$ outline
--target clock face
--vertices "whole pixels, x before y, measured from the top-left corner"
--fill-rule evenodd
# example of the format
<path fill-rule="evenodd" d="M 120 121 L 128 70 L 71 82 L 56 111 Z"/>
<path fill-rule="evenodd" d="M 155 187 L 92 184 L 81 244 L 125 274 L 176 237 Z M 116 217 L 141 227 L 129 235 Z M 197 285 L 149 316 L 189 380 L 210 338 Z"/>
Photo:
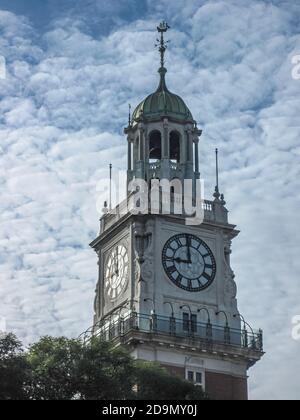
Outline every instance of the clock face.
<path fill-rule="evenodd" d="M 107 294 L 111 300 L 115 300 L 121 293 L 125 289 L 128 279 L 128 254 L 126 248 L 122 245 L 118 245 L 111 251 L 107 260 L 105 271 L 105 288 Z"/>
<path fill-rule="evenodd" d="M 212 252 L 206 243 L 196 236 L 189 234 L 178 234 L 168 240 L 164 247 L 162 255 L 162 260 L 164 269 L 169 278 L 174 284 L 183 289 L 188 291 L 195 292 L 202 291 L 211 285 L 215 278 L 216 272 L 216 263 Z"/>

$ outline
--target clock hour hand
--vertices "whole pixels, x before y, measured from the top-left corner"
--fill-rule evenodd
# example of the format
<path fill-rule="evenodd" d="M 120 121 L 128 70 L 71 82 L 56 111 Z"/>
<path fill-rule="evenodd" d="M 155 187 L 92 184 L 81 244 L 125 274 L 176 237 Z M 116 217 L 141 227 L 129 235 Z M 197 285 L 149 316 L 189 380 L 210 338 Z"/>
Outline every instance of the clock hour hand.
<path fill-rule="evenodd" d="M 175 261 L 175 262 L 180 264 L 181 263 L 187 263 L 187 264 L 191 262 L 188 260 L 184 260 L 180 258 L 174 258 L 173 261 Z"/>

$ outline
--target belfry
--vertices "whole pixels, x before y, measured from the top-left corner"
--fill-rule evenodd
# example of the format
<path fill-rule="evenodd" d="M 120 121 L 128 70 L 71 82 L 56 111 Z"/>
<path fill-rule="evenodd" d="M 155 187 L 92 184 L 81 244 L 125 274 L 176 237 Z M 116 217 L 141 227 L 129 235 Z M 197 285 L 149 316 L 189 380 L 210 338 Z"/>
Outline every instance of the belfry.
<path fill-rule="evenodd" d="M 202 387 L 211 399 L 228 400 L 244 400 L 248 399 L 247 372 L 263 355 L 262 331 L 255 332 L 238 312 L 236 283 L 230 260 L 232 240 L 240 233 L 229 221 L 224 197 L 220 194 L 218 182 L 212 200 L 201 200 L 203 223 L 196 225 L 187 225 L 184 210 L 181 215 L 172 211 L 168 214 L 132 212 L 127 204 L 134 192 L 128 190 L 128 199 L 113 209 L 107 209 L 101 219 L 100 235 L 91 243 L 99 258 L 99 277 L 96 290 L 94 323 L 90 333 L 127 347 L 135 358 L 158 362 L 172 372 Z M 200 179 L 198 144 L 202 133 L 183 99 L 169 90 L 166 80 L 165 55 L 167 44 L 164 38 L 169 26 L 164 22 L 158 25 L 160 62 L 158 88 L 136 107 L 125 130 L 128 146 L 127 186 L 139 178 L 151 186 L 152 180 L 182 183 L 189 179 L 194 187 Z M 171 186 L 170 193 L 171 204 L 180 197 Z M 192 188 L 193 201 L 197 200 L 197 188 Z"/>

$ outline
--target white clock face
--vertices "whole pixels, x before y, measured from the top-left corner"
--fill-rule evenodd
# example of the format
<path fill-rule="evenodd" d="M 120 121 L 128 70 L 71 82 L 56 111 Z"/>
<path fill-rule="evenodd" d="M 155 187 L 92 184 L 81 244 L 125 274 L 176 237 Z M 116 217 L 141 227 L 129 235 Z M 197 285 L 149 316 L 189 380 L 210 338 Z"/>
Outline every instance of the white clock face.
<path fill-rule="evenodd" d="M 122 292 L 125 288 L 127 284 L 128 278 L 128 261 L 129 263 L 128 254 L 126 248 L 122 245 L 118 245 L 111 251 L 107 260 L 105 271 L 105 288 L 107 294 L 111 300 L 115 300 Z"/>
<path fill-rule="evenodd" d="M 162 255 L 162 260 L 165 271 L 169 278 L 174 284 L 183 289 L 189 291 L 194 292 L 203 290 L 210 286 L 214 280 L 216 273 L 216 262 L 211 250 L 206 243 L 194 235 L 186 234 L 178 234 L 168 240 L 164 247 Z"/>

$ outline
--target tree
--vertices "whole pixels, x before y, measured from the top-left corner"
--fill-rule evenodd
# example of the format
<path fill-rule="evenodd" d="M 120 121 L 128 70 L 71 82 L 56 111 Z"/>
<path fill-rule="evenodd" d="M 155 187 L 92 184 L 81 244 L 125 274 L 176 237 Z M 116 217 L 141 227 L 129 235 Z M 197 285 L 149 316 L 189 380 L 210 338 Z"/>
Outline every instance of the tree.
<path fill-rule="evenodd" d="M 152 362 L 140 361 L 136 361 L 136 389 L 137 387 L 136 399 L 141 400 L 203 400 L 208 398 L 203 392 L 201 387 L 197 387 L 192 383 L 182 379 L 178 376 L 173 375 L 159 365 Z"/>
<path fill-rule="evenodd" d="M 25 388 L 29 398 L 35 400 L 68 400 L 73 399 L 76 394 L 76 370 L 78 362 L 81 356 L 82 348 L 81 342 L 77 340 L 71 340 L 63 337 L 57 338 L 47 336 L 40 339 L 40 341 L 32 345 L 29 349 L 27 356 L 27 360 L 30 366 L 30 377 Z"/>
<path fill-rule="evenodd" d="M 25 359 L 21 342 L 12 334 L 1 334 L 0 339 L 0 400 L 22 400 L 27 398 L 24 392 L 24 384 L 26 380 L 28 372 L 28 366 Z"/>
<path fill-rule="evenodd" d="M 118 400 L 129 399 L 132 395 L 132 389 L 134 385 L 135 377 L 135 368 L 134 361 L 127 350 L 119 347 L 115 349 L 110 343 L 101 341 L 99 338 L 93 338 L 87 345 L 83 346 L 82 358 L 79 362 L 77 372 L 77 378 L 78 384 L 77 388 L 80 399 L 89 400 Z"/>
<path fill-rule="evenodd" d="M 59 338 L 45 337 L 30 347 L 27 357 L 31 370 L 31 374 L 26 389 L 30 399 L 43 400 L 70 400 L 75 399 L 90 400 L 127 399 L 131 393 L 134 379 L 134 362 L 128 352 L 121 348 L 114 348 L 108 343 L 95 338 L 85 345 L 80 340 L 70 340 L 63 337 Z"/>
<path fill-rule="evenodd" d="M 184 380 L 169 373 L 157 364 L 143 361 L 135 361 L 127 350 L 121 347 L 115 347 L 110 343 L 102 341 L 98 338 L 93 338 L 90 342 L 85 344 L 81 340 L 68 339 L 64 337 L 56 338 L 47 336 L 40 339 L 40 341 L 30 346 L 29 350 L 24 355 L 21 343 L 10 333 L 0 338 L 0 399 L 13 400 L 21 399 L 42 400 L 123 400 L 133 399 L 144 400 L 200 400 L 206 398 L 200 388 Z"/>

